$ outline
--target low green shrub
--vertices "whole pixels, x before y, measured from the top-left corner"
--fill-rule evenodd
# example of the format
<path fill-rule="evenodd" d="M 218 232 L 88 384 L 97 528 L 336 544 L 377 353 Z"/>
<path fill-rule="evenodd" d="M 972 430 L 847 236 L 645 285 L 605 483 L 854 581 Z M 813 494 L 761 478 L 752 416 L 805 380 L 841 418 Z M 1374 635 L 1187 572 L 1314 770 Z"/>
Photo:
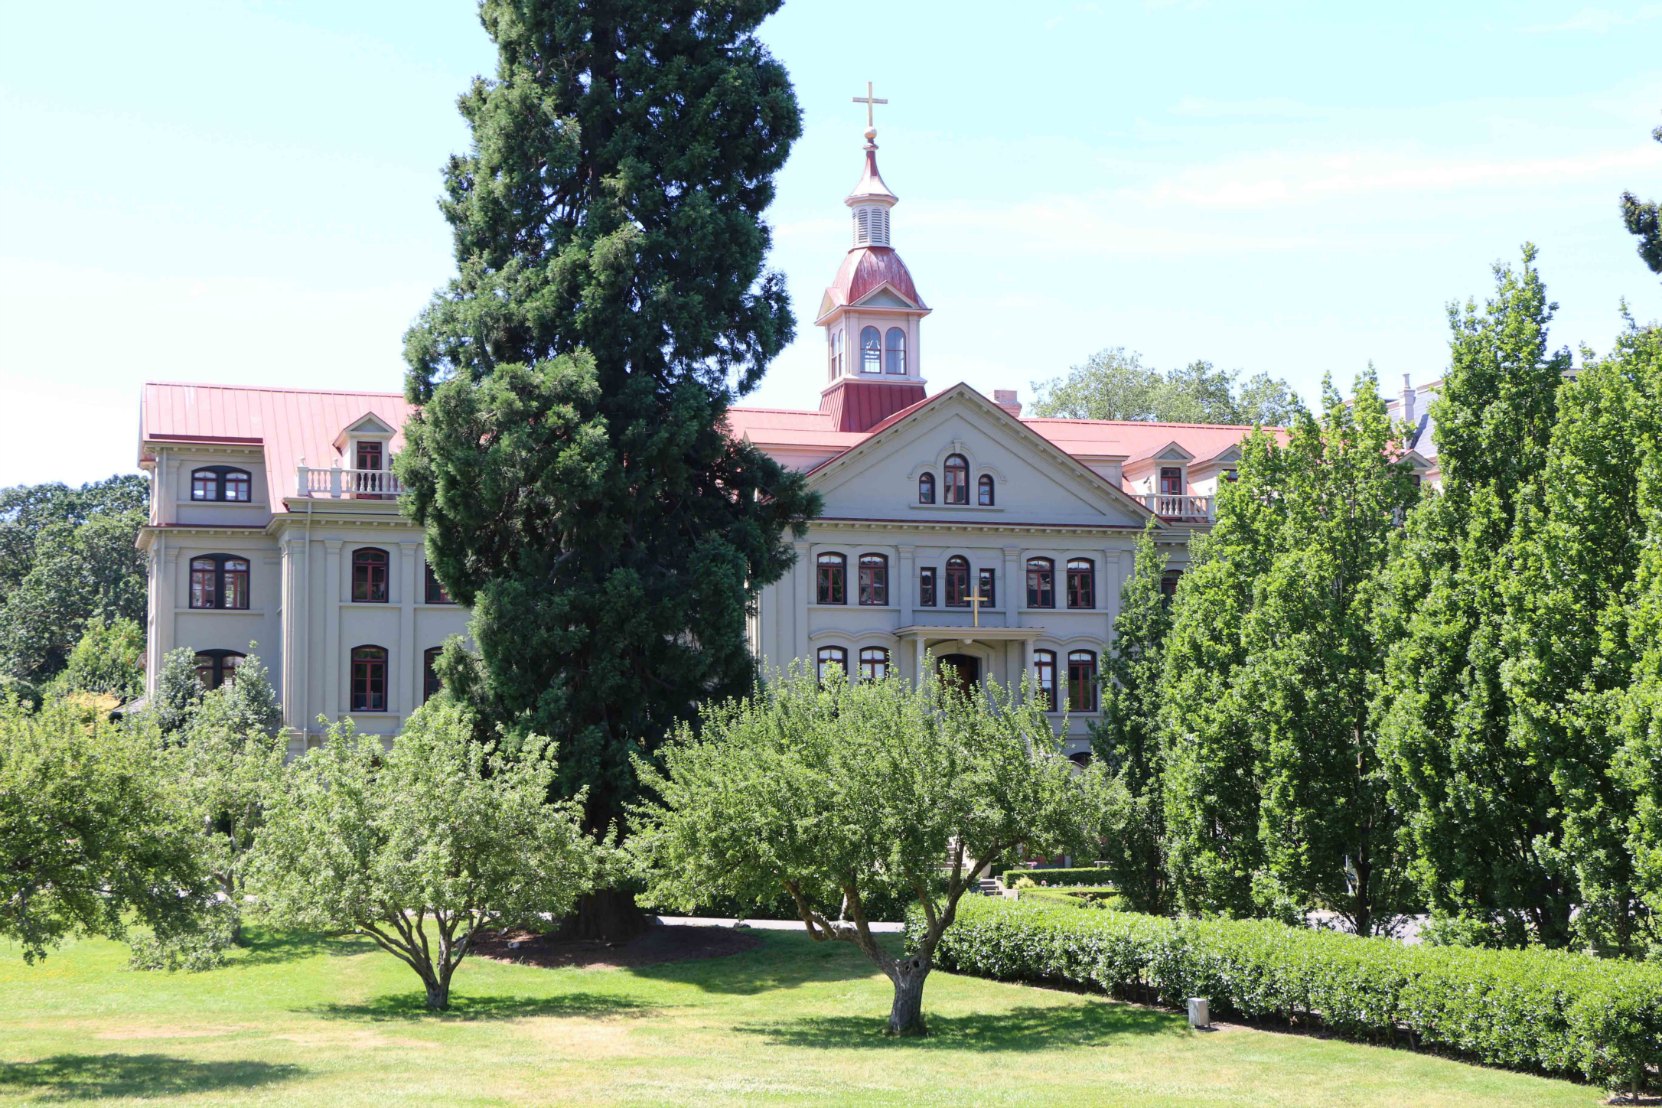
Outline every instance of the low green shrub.
<path fill-rule="evenodd" d="M 962 903 L 935 956 L 941 968 L 999 979 L 1060 983 L 1097 989 L 1122 998 L 1179 1007 L 1191 996 L 1210 997 L 1213 1012 L 1324 1028 L 1343 1037 L 1442 1050 L 1506 1068 L 1580 1077 L 1615 1088 L 1638 1089 L 1662 1066 L 1662 966 L 1553 951 L 1428 947 L 1287 926 L 1270 921 L 1191 921 L 1035 902 L 1028 891 L 1020 902 L 985 897 Z"/>
<path fill-rule="evenodd" d="M 1032 902 L 1053 903 L 1076 907 L 1094 908 L 1119 911 L 1127 908 L 1124 899 L 1113 886 L 1063 886 L 1053 888 L 1021 887 L 1017 899 Z"/>
<path fill-rule="evenodd" d="M 1112 884 L 1112 873 L 1105 867 L 1040 868 L 1029 868 L 1013 867 L 1003 872 L 1002 879 L 1007 889 L 1011 888 L 1018 879 L 1027 878 L 1041 886 L 1104 886 Z"/>

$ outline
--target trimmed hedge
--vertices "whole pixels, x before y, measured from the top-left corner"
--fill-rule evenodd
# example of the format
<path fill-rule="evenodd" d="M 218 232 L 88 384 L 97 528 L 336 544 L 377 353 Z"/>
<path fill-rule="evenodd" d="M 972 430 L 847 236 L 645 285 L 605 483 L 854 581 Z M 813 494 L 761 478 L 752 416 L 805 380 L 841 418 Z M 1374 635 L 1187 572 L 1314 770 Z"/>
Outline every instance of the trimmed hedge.
<path fill-rule="evenodd" d="M 1113 886 L 1063 886 L 1052 888 L 1036 887 L 1019 889 L 1017 899 L 1026 902 L 1053 903 L 1076 907 L 1113 910 L 1124 910 L 1124 900 Z"/>
<path fill-rule="evenodd" d="M 1290 927 L 1270 921 L 1196 921 L 994 898 L 963 901 L 935 956 L 940 968 L 987 977 L 1088 987 L 1127 999 L 1179 1007 L 1191 996 L 1210 997 L 1213 1012 L 1321 1027 L 1348 1038 L 1434 1048 L 1506 1068 L 1580 1077 L 1609 1086 L 1633 1089 L 1655 1079 L 1662 1057 L 1662 965 L 1598 959 L 1560 951 L 1408 946 L 1398 942 Z"/>
<path fill-rule="evenodd" d="M 1002 880 L 1006 888 L 1011 888 L 1018 879 L 1025 877 L 1039 884 L 1051 886 L 1070 886 L 1074 885 L 1101 886 L 1112 885 L 1113 878 L 1110 870 L 1100 867 L 1051 868 L 1010 868 L 1003 873 Z"/>

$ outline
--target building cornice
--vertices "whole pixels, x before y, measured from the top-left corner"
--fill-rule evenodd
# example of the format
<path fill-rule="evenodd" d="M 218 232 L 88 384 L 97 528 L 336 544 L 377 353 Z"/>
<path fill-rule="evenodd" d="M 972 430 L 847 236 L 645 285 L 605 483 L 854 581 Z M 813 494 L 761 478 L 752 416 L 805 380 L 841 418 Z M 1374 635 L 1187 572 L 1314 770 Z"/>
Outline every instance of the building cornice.
<path fill-rule="evenodd" d="M 1138 534 L 1144 529 L 1142 524 L 1079 524 L 1022 522 L 1018 521 L 944 520 L 937 521 L 879 517 L 843 517 L 825 516 L 812 519 L 809 526 L 839 527 L 855 530 L 903 531 L 927 534 L 945 531 L 973 531 L 983 534 L 1073 534 L 1088 533 Z"/>

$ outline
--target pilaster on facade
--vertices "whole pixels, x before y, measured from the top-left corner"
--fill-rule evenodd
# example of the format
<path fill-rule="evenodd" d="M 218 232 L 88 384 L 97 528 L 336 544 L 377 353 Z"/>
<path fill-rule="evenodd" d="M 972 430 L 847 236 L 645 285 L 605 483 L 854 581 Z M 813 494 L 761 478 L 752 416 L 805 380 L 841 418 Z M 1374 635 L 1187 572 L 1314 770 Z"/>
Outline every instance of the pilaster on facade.
<path fill-rule="evenodd" d="M 339 718 L 341 702 L 341 637 L 342 633 L 341 606 L 341 554 L 344 543 L 339 539 L 325 539 L 325 559 L 324 609 L 326 629 L 323 714 L 331 720 Z M 309 729 L 313 722 L 308 719 L 305 726 Z"/>

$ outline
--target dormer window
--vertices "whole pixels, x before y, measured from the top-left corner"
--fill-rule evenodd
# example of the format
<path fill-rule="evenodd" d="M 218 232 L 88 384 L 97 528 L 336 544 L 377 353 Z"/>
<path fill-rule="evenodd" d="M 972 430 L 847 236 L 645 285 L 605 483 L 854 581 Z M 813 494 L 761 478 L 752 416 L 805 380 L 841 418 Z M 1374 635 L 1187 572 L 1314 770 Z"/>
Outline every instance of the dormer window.
<path fill-rule="evenodd" d="M 228 466 L 209 466 L 195 469 L 192 473 L 191 496 L 192 501 L 208 501 L 245 503 L 251 501 L 251 477 L 248 471 Z"/>
<path fill-rule="evenodd" d="M 898 327 L 890 327 L 885 335 L 885 370 L 890 375 L 903 375 L 907 374 L 906 355 L 906 338 L 904 330 Z"/>
<path fill-rule="evenodd" d="M 1159 493 L 1163 496 L 1179 496 L 1184 494 L 1184 479 L 1182 466 L 1161 466 L 1159 473 Z"/>
<path fill-rule="evenodd" d="M 949 504 L 958 504 L 967 505 L 969 501 L 969 466 L 966 458 L 960 454 L 953 454 L 948 456 L 943 467 L 944 489 L 944 503 Z"/>
<path fill-rule="evenodd" d="M 882 355 L 880 334 L 876 327 L 868 326 L 862 329 L 861 338 L 862 374 L 878 374 L 882 372 Z"/>

